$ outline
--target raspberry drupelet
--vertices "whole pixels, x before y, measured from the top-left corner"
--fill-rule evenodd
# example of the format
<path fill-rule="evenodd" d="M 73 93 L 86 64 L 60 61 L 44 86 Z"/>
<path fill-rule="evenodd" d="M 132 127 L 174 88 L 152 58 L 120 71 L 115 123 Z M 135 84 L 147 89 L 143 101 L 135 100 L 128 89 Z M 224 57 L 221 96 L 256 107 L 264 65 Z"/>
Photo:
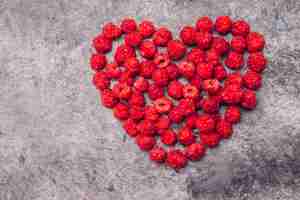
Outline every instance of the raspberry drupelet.
<path fill-rule="evenodd" d="M 169 151 L 168 150 L 167 155 L 166 164 L 170 167 L 176 170 L 178 170 L 185 167 L 187 165 L 188 161 L 185 155 L 182 151 L 177 149 L 174 149 Z"/>
<path fill-rule="evenodd" d="M 110 22 L 110 23 L 105 24 L 102 29 L 102 33 L 104 37 L 110 40 L 114 40 L 119 38 L 122 34 L 122 32 L 121 28 L 114 24 Z"/>
<path fill-rule="evenodd" d="M 147 38 L 151 37 L 154 33 L 155 32 L 155 28 L 154 24 L 151 21 L 145 20 L 143 21 L 139 24 L 138 29 L 139 33 L 141 34 L 143 38 Z"/>
<path fill-rule="evenodd" d="M 241 36 L 245 37 L 249 34 L 250 30 L 250 26 L 249 25 L 246 21 L 242 20 L 238 20 L 234 22 L 233 22 L 232 26 L 232 30 L 231 31 L 234 36 Z"/>
<path fill-rule="evenodd" d="M 92 54 L 92 56 L 90 58 L 90 63 L 91 69 L 95 71 L 99 71 L 105 67 L 107 62 L 106 56 L 102 54 Z"/>
<path fill-rule="evenodd" d="M 243 82 L 246 88 L 254 90 L 256 90 L 260 88 L 262 84 L 262 78 L 260 74 L 256 72 L 249 70 L 244 74 L 243 78 Z"/>
<path fill-rule="evenodd" d="M 128 18 L 126 18 L 122 20 L 121 25 L 121 29 L 124 33 L 128 33 L 135 32 L 137 29 L 137 25 L 134 19 Z"/>
<path fill-rule="evenodd" d="M 205 154 L 206 150 L 204 145 L 201 143 L 194 143 L 190 145 L 186 148 L 186 153 L 189 160 L 194 161 L 200 160 Z"/>
<path fill-rule="evenodd" d="M 262 52 L 256 52 L 254 53 L 250 53 L 248 57 L 247 64 L 250 70 L 254 71 L 258 73 L 262 73 L 266 67 L 267 63 L 267 60 Z"/>
<path fill-rule="evenodd" d="M 173 37 L 171 31 L 170 31 L 166 28 L 164 27 L 159 28 L 154 34 L 153 37 L 153 41 L 156 46 L 166 46 L 170 40 L 172 40 Z"/>
<path fill-rule="evenodd" d="M 136 142 L 139 147 L 142 151 L 149 151 L 155 146 L 156 142 L 155 138 L 151 136 L 142 135 L 138 135 L 136 138 Z"/>
<path fill-rule="evenodd" d="M 185 145 L 189 145 L 195 142 L 196 140 L 195 136 L 193 134 L 192 130 L 187 127 L 184 127 L 180 129 L 178 133 L 178 140 L 181 144 Z"/>
<path fill-rule="evenodd" d="M 207 32 L 211 32 L 213 30 L 214 24 L 213 26 L 213 22 L 208 16 L 204 16 L 204 17 L 199 18 L 196 23 L 196 29 L 199 31 Z"/>
<path fill-rule="evenodd" d="M 93 46 L 98 53 L 106 53 L 110 51 L 111 51 L 112 47 L 112 41 L 109 39 L 108 39 L 102 35 L 99 35 L 93 39 Z"/>
<path fill-rule="evenodd" d="M 164 131 L 161 135 L 161 142 L 166 145 L 174 145 L 177 141 L 177 137 L 176 133 L 172 130 L 170 129 L 168 129 Z"/>
<path fill-rule="evenodd" d="M 157 51 L 157 49 L 154 43 L 150 40 L 144 40 L 140 45 L 139 49 L 140 51 L 141 56 L 145 57 L 143 58 L 151 59 L 156 55 Z"/>
<path fill-rule="evenodd" d="M 182 41 L 185 45 L 194 45 L 195 43 L 195 39 L 196 31 L 193 27 L 189 26 L 185 26 L 180 32 L 180 37 Z"/>
<path fill-rule="evenodd" d="M 241 115 L 240 108 L 237 106 L 228 106 L 225 111 L 224 118 L 224 119 L 230 123 L 235 124 L 239 122 L 241 117 Z"/>
<path fill-rule="evenodd" d="M 226 34 L 231 31 L 232 23 L 232 21 L 229 16 L 220 16 L 218 17 L 217 18 L 215 24 L 215 29 L 218 33 L 222 34 Z"/>
<path fill-rule="evenodd" d="M 169 56 L 172 60 L 178 60 L 182 58 L 185 54 L 186 52 L 186 48 L 184 44 L 179 40 L 170 40 L 167 45 L 167 49 Z"/>
<path fill-rule="evenodd" d="M 150 160 L 151 160 L 158 163 L 163 163 L 165 161 L 167 153 L 166 152 L 162 147 L 154 147 L 154 148 L 150 150 L 149 155 Z"/>

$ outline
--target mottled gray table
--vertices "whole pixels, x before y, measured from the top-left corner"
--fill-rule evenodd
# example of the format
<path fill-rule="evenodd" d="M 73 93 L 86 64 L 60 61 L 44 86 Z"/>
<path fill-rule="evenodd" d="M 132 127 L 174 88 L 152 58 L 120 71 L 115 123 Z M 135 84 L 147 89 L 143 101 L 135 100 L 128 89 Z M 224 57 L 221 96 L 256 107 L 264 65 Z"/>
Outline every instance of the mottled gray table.
<path fill-rule="evenodd" d="M 0 200 L 140 200 L 186 200 L 190 199 L 261 200 L 295 200 L 300 199 L 300 30 L 300 0 L 120 0 L 0 0 Z M 226 141 L 218 148 L 212 151 L 200 162 L 194 163 L 178 174 L 164 167 L 158 167 L 149 161 L 145 154 L 141 153 L 131 140 L 125 137 L 120 125 L 112 116 L 110 111 L 100 106 L 97 92 L 90 83 L 91 72 L 88 67 L 90 39 L 97 34 L 102 23 L 111 20 L 116 22 L 125 16 L 135 16 L 139 19 L 148 18 L 161 25 L 168 25 L 174 32 L 184 24 L 194 22 L 198 16 L 208 15 L 213 17 L 224 14 L 229 15 L 235 18 L 244 17 L 251 23 L 254 30 L 264 33 L 268 44 L 265 52 L 270 61 L 269 67 L 265 72 L 264 86 L 260 91 L 258 109 L 243 114 L 242 123 L 236 126 L 234 135 L 230 141 Z"/>

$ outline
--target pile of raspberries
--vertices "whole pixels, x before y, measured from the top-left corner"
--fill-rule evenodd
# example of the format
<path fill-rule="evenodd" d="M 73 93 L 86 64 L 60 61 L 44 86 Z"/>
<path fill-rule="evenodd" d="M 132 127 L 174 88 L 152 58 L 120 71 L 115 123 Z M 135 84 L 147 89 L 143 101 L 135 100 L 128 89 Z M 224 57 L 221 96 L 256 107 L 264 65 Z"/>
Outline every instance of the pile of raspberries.
<path fill-rule="evenodd" d="M 158 163 L 164 163 L 168 166 L 177 170 L 186 166 L 189 161 L 195 161 L 200 159 L 205 155 L 206 149 L 216 147 L 222 139 L 228 139 L 233 134 L 233 125 L 239 122 L 241 117 L 241 109 L 248 110 L 254 109 L 257 103 L 256 92 L 262 85 L 262 74 L 268 62 L 263 53 L 265 42 L 263 35 L 257 32 L 252 32 L 248 23 L 242 19 L 234 21 L 228 16 L 218 16 L 215 21 L 206 16 L 198 19 L 194 26 L 185 26 L 181 29 L 177 40 L 168 28 L 155 26 L 151 21 L 145 20 L 138 24 L 133 18 L 124 18 L 119 26 L 110 22 L 103 26 L 100 34 L 93 39 L 92 44 L 94 50 L 90 60 L 91 69 L 96 72 L 93 76 L 93 83 L 99 91 L 102 104 L 106 107 L 112 109 L 114 115 L 122 124 L 128 136 L 133 138 L 140 149 L 149 153 L 149 158 Z M 113 56 L 110 61 L 106 54 L 112 51 L 114 40 L 115 44 Z M 247 65 L 247 69 L 242 68 Z"/>

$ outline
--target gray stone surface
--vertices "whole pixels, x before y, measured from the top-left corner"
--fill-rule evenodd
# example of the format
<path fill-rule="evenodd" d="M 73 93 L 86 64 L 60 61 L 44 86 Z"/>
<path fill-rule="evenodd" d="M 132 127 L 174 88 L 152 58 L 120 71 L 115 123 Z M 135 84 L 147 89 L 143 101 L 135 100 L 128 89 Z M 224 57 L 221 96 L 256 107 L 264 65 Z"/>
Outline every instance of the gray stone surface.
<path fill-rule="evenodd" d="M 0 0 L 0 200 L 7 200 L 141 200 L 152 200 L 156 199 L 171 200 L 219 200 L 261 200 L 295 200 L 300 199 L 300 30 L 300 0 L 121 0 Z M 259 105 L 255 111 L 243 113 L 242 123 L 235 127 L 235 133 L 231 140 L 223 142 L 220 147 L 210 152 L 201 162 L 193 163 L 179 174 L 164 167 L 159 167 L 148 161 L 146 155 L 140 152 L 130 139 L 125 138 L 119 123 L 112 116 L 110 111 L 100 106 L 97 92 L 90 83 L 91 72 L 88 67 L 89 47 L 91 38 L 96 35 L 101 25 L 108 20 L 118 21 L 125 16 L 135 16 L 139 19 L 148 18 L 161 25 L 167 25 L 175 32 L 184 24 L 194 22 L 198 16 L 209 15 L 213 17 L 226 14 L 235 18 L 244 17 L 251 23 L 254 30 L 264 33 L 267 41 L 266 53 L 270 61 L 269 67 L 265 74 L 264 86 L 259 93 Z"/>

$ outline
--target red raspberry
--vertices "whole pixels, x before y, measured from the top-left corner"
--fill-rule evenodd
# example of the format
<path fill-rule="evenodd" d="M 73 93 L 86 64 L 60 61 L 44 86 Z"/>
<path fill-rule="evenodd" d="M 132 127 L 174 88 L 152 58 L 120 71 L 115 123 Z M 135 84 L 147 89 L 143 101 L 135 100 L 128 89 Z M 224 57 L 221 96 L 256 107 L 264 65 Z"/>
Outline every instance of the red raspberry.
<path fill-rule="evenodd" d="M 166 68 L 170 63 L 170 59 L 167 53 L 159 53 L 155 56 L 154 61 L 155 65 L 156 64 L 158 68 Z"/>
<path fill-rule="evenodd" d="M 236 36 L 232 38 L 231 42 L 231 46 L 232 50 L 236 51 L 234 52 L 242 53 L 246 50 L 247 46 L 247 43 L 245 38 L 241 36 Z"/>
<path fill-rule="evenodd" d="M 90 59 L 90 63 L 91 69 L 95 71 L 99 71 L 104 68 L 107 62 L 106 56 L 102 54 L 92 54 L 91 58 Z"/>
<path fill-rule="evenodd" d="M 194 99 L 184 98 L 186 99 L 182 99 L 179 101 L 178 108 L 181 110 L 182 114 L 186 116 L 191 114 L 195 112 L 196 110 L 195 100 Z"/>
<path fill-rule="evenodd" d="M 246 88 L 256 90 L 260 88 L 262 84 L 262 78 L 260 74 L 250 70 L 249 70 L 244 74 L 243 78 L 243 82 Z"/>
<path fill-rule="evenodd" d="M 215 94 L 220 90 L 221 86 L 219 81 L 215 79 L 206 79 L 208 80 L 204 80 L 203 84 L 203 88 L 208 94 L 213 95 Z"/>
<path fill-rule="evenodd" d="M 229 48 L 229 43 L 222 37 L 213 37 L 212 46 L 211 44 L 212 49 L 213 49 L 218 52 L 219 55 L 222 55 L 228 52 Z"/>
<path fill-rule="evenodd" d="M 127 84 L 123 83 L 117 83 L 113 86 L 112 90 L 114 95 L 115 96 L 121 99 L 129 99 L 132 93 L 131 86 L 130 88 Z"/>
<path fill-rule="evenodd" d="M 239 69 L 244 65 L 243 54 L 238 53 L 233 51 L 230 51 L 225 61 L 226 66 L 231 69 L 235 70 Z"/>
<path fill-rule="evenodd" d="M 173 122 L 178 123 L 182 121 L 184 116 L 183 112 L 182 114 L 182 109 L 181 109 L 178 107 L 172 107 L 174 108 L 170 111 L 168 115 L 170 120 Z"/>
<path fill-rule="evenodd" d="M 223 80 L 227 77 L 227 72 L 225 68 L 220 64 L 218 66 L 217 64 L 214 68 L 214 77 L 218 80 L 220 81 Z"/>
<path fill-rule="evenodd" d="M 132 86 L 134 82 L 133 75 L 131 71 L 127 70 L 126 70 L 122 72 L 120 77 L 119 80 L 120 83 L 125 83 L 130 86 Z"/>
<path fill-rule="evenodd" d="M 101 90 L 108 89 L 110 85 L 110 81 L 107 76 L 106 73 L 102 72 L 96 72 L 93 77 L 93 83 L 98 90 Z"/>
<path fill-rule="evenodd" d="M 226 88 L 229 85 L 237 85 L 238 87 L 242 87 L 243 80 L 242 76 L 239 72 L 235 72 L 230 74 L 226 77 L 228 78 L 226 79 L 224 84 Z"/>
<path fill-rule="evenodd" d="M 146 40 L 141 43 L 140 48 L 139 46 L 141 56 L 143 56 L 145 58 L 150 59 L 154 57 L 157 51 L 157 49 L 155 45 L 152 41 L 148 40 Z"/>
<path fill-rule="evenodd" d="M 112 108 L 118 103 L 118 99 L 114 96 L 111 90 L 107 89 L 106 89 L 102 91 L 101 94 L 101 101 L 104 106 L 108 108 Z"/>
<path fill-rule="evenodd" d="M 187 55 L 186 61 L 187 60 L 189 62 L 191 62 L 195 64 L 195 65 L 199 65 L 197 64 L 204 62 L 206 57 L 205 56 L 205 52 L 198 48 L 193 48 Z"/>
<path fill-rule="evenodd" d="M 207 32 L 211 32 L 213 28 L 213 22 L 208 16 L 204 16 L 204 17 L 199 18 L 196 23 L 196 29 L 199 31 Z"/>
<path fill-rule="evenodd" d="M 179 70 L 177 65 L 173 63 L 170 63 L 166 68 L 168 72 L 169 80 L 173 80 L 177 78 L 179 75 Z"/>
<path fill-rule="evenodd" d="M 198 48 L 203 49 L 201 50 L 207 49 L 211 46 L 212 40 L 213 38 L 211 33 L 207 32 L 197 32 L 195 38 L 196 43 Z"/>
<path fill-rule="evenodd" d="M 194 135 L 193 134 L 192 130 L 187 127 L 184 127 L 183 129 L 182 127 L 178 134 L 178 140 L 181 144 L 185 145 L 189 145 L 195 142 L 196 139 Z"/>
<path fill-rule="evenodd" d="M 267 60 L 262 52 L 254 52 L 256 53 L 251 53 L 249 54 L 247 64 L 249 68 L 250 69 L 258 73 L 259 73 L 263 72 L 266 67 L 267 64 Z"/>
<path fill-rule="evenodd" d="M 194 86 L 190 84 L 188 84 L 184 86 L 183 91 L 183 96 L 186 98 L 195 99 L 199 96 L 199 92 L 197 88 L 197 87 Z"/>
<path fill-rule="evenodd" d="M 184 26 L 180 33 L 180 37 L 183 43 L 187 45 L 194 45 L 195 43 L 195 39 L 196 31 L 193 27 L 189 26 L 185 26 L 185 28 Z"/>
<path fill-rule="evenodd" d="M 221 95 L 222 97 L 222 101 L 223 101 L 228 104 L 238 104 L 241 100 L 243 93 L 239 86 L 235 85 L 229 85 L 225 87 Z"/>
<path fill-rule="evenodd" d="M 123 65 L 126 69 L 128 71 L 133 74 L 137 74 L 135 73 L 139 72 L 140 68 L 140 65 L 139 60 L 135 57 L 130 57 L 132 58 L 127 58 L 124 63 Z"/>
<path fill-rule="evenodd" d="M 220 59 L 221 57 L 218 52 L 214 49 L 209 49 L 211 50 L 206 51 L 206 62 L 210 63 L 214 65 L 216 65 L 220 64 Z"/>
<path fill-rule="evenodd" d="M 180 99 L 183 95 L 183 84 L 180 82 L 176 80 L 175 80 L 171 82 L 170 83 L 168 86 L 168 95 L 173 98 L 178 99 Z"/>
<path fill-rule="evenodd" d="M 256 100 L 256 93 L 254 91 L 250 90 L 245 90 L 243 93 L 242 99 L 241 100 L 241 104 L 243 108 L 247 109 L 251 110 L 249 109 L 254 109 L 256 106 L 257 101 Z"/>
<path fill-rule="evenodd" d="M 155 138 L 150 136 L 142 135 L 138 135 L 136 138 L 136 142 L 139 147 L 142 151 L 148 151 L 150 150 L 155 146 L 156 142 Z"/>
<path fill-rule="evenodd" d="M 235 21 L 232 25 L 232 34 L 235 36 L 242 36 L 244 37 L 248 35 L 250 31 L 250 27 L 248 23 L 246 21 L 242 20 L 239 20 Z"/>
<path fill-rule="evenodd" d="M 114 58 L 116 62 L 116 63 L 120 64 L 124 63 L 126 59 L 133 57 L 137 56 L 136 55 L 135 50 L 131 47 L 127 45 L 123 45 L 125 44 L 118 46 L 115 52 Z"/>
<path fill-rule="evenodd" d="M 124 40 L 125 44 L 132 47 L 136 47 L 140 45 L 142 41 L 143 37 L 142 36 L 139 32 L 133 32 L 129 33 L 124 36 Z"/>
<path fill-rule="evenodd" d="M 217 18 L 215 24 L 215 28 L 218 33 L 222 34 L 226 34 L 231 31 L 232 23 L 232 21 L 229 16 L 220 16 L 218 17 Z"/>
<path fill-rule="evenodd" d="M 140 132 L 140 135 L 150 136 L 154 136 L 156 134 L 155 132 L 155 128 L 153 122 L 154 121 L 146 120 L 142 120 L 142 122 L 141 120 L 137 126 L 137 128 Z"/>
<path fill-rule="evenodd" d="M 130 99 L 129 100 L 129 104 L 132 106 L 141 106 L 141 107 L 145 105 L 145 99 L 143 94 L 138 92 L 133 92 Z"/>
<path fill-rule="evenodd" d="M 252 32 L 248 34 L 247 39 L 247 47 L 249 52 L 255 52 L 260 51 L 264 48 L 265 44 L 265 40 L 262 34 L 256 32 Z"/>
<path fill-rule="evenodd" d="M 144 78 L 142 77 L 140 77 L 136 79 L 134 83 L 134 88 L 139 92 L 143 92 L 147 91 L 149 86 L 149 82 Z"/>
<path fill-rule="evenodd" d="M 161 163 L 165 161 L 166 157 L 167 154 L 166 154 L 165 150 L 161 147 L 154 147 L 149 153 L 150 160 L 154 161 L 158 163 Z"/>
<path fill-rule="evenodd" d="M 233 131 L 232 124 L 229 122 L 223 119 L 219 120 L 216 126 L 216 131 L 217 129 L 218 135 L 219 133 L 221 137 L 227 139 L 225 138 L 229 138 L 232 135 Z"/>
<path fill-rule="evenodd" d="M 213 148 L 217 146 L 219 144 L 220 140 L 221 139 L 219 134 L 215 132 L 208 132 L 210 133 L 201 134 L 200 136 L 202 143 L 211 148 Z"/>
<path fill-rule="evenodd" d="M 173 105 L 172 101 L 169 99 L 165 97 L 161 97 L 163 98 L 156 99 L 154 102 L 154 106 L 157 111 L 157 112 L 162 113 L 166 113 L 170 111 Z"/>
<path fill-rule="evenodd" d="M 158 130 L 161 134 L 163 130 L 164 133 L 165 131 L 165 130 L 169 128 L 171 123 L 171 122 L 168 116 L 166 115 L 162 115 L 164 116 L 160 116 L 158 120 L 156 121 L 155 126 L 156 130 Z"/>
<path fill-rule="evenodd" d="M 154 71 L 156 67 L 154 62 L 149 60 L 144 60 L 146 61 L 142 61 L 140 65 L 140 75 L 145 78 L 151 78 L 152 74 Z"/>
<path fill-rule="evenodd" d="M 105 37 L 110 40 L 113 40 L 118 38 L 122 35 L 122 31 L 121 28 L 120 28 L 116 25 L 112 23 L 107 23 L 107 24 L 103 26 L 102 32 L 104 36 Z"/>
<path fill-rule="evenodd" d="M 233 124 L 234 124 L 240 121 L 241 115 L 241 113 L 239 107 L 235 106 L 228 106 L 226 109 L 224 116 L 225 120 Z"/>
<path fill-rule="evenodd" d="M 200 93 L 200 89 L 202 88 L 202 80 L 200 76 L 196 74 L 190 81 L 191 85 L 195 86 L 199 91 Z"/>
<path fill-rule="evenodd" d="M 171 39 L 172 41 L 172 35 L 171 30 L 170 32 L 167 28 L 163 27 L 161 28 L 160 28 L 155 32 L 153 37 L 153 41 L 156 46 L 166 46 Z"/>
<path fill-rule="evenodd" d="M 208 98 L 203 98 L 201 101 L 203 111 L 206 113 L 217 113 L 219 109 L 220 106 L 219 103 L 218 99 L 214 97 L 206 97 Z"/>
<path fill-rule="evenodd" d="M 213 75 L 214 66 L 210 63 L 199 63 L 197 66 L 197 74 L 198 74 L 200 78 L 205 79 L 211 79 Z"/>
<path fill-rule="evenodd" d="M 155 100 L 159 98 L 164 96 L 164 92 L 163 88 L 159 87 L 158 86 L 154 84 L 150 84 L 149 88 L 148 89 L 148 95 L 151 100 Z"/>
<path fill-rule="evenodd" d="M 130 117 L 131 119 L 135 120 L 139 120 L 143 119 L 144 115 L 144 108 L 139 106 L 130 106 L 130 111 L 129 109 Z"/>
<path fill-rule="evenodd" d="M 169 129 L 165 131 L 164 131 L 161 136 L 161 142 L 166 145 L 174 145 L 176 143 L 177 139 L 176 133 L 170 129 Z"/>
<path fill-rule="evenodd" d="M 184 61 L 182 62 L 178 65 L 179 73 L 183 76 L 188 79 L 193 77 L 195 73 L 195 65 L 191 62 Z"/>
<path fill-rule="evenodd" d="M 128 106 L 122 103 L 118 103 L 113 109 L 114 116 L 118 119 L 120 120 L 124 120 L 128 119 L 129 115 L 129 110 Z"/>
<path fill-rule="evenodd" d="M 196 113 L 194 113 L 188 116 L 187 117 L 185 122 L 185 126 L 189 128 L 194 129 L 196 126 L 196 121 L 198 117 L 198 114 Z"/>
<path fill-rule="evenodd" d="M 192 161 L 196 161 L 202 158 L 204 155 L 206 151 L 205 146 L 203 144 L 199 143 L 194 143 L 190 145 L 186 148 L 186 153 L 188 158 Z"/>
<path fill-rule="evenodd" d="M 133 32 L 137 30 L 137 25 L 134 19 L 126 18 L 121 22 L 121 28 L 124 33 L 129 33 Z"/>
<path fill-rule="evenodd" d="M 169 80 L 168 73 L 167 69 L 163 68 L 159 68 L 154 71 L 152 75 L 152 79 L 157 86 L 162 86 L 160 87 L 168 85 Z"/>
<path fill-rule="evenodd" d="M 167 157 L 166 162 L 168 166 L 176 170 L 178 170 L 185 167 L 186 166 L 188 161 L 185 155 L 182 151 L 178 150 L 171 150 L 167 153 Z"/>
<path fill-rule="evenodd" d="M 170 58 L 174 60 L 178 60 L 182 58 L 184 56 L 186 52 L 186 48 L 185 46 L 181 41 L 177 40 L 170 40 L 167 45 L 167 50 Z"/>
<path fill-rule="evenodd" d="M 143 38 L 147 38 L 152 36 L 155 31 L 155 28 L 152 22 L 150 21 L 145 20 L 141 22 L 138 29 L 139 29 L 139 31 Z"/>
<path fill-rule="evenodd" d="M 122 72 L 118 65 L 119 64 L 113 63 L 108 63 L 106 66 L 106 74 L 108 78 L 113 79 L 118 79 L 121 75 Z"/>
<path fill-rule="evenodd" d="M 145 107 L 145 114 L 144 118 L 149 121 L 153 122 L 157 120 L 160 116 L 160 115 L 155 106 L 149 106 L 149 105 Z"/>
<path fill-rule="evenodd" d="M 111 51 L 112 47 L 112 41 L 108 39 L 102 35 L 101 35 L 97 36 L 97 37 L 93 39 L 93 46 L 99 54 L 100 53 L 106 53 L 110 51 Z"/>
<path fill-rule="evenodd" d="M 126 132 L 130 137 L 134 137 L 138 135 L 137 124 L 133 121 L 135 120 L 130 119 L 126 120 L 123 124 L 123 127 Z"/>
<path fill-rule="evenodd" d="M 214 119 L 211 115 L 205 114 L 201 114 L 203 115 L 199 115 L 196 121 L 196 127 L 199 129 L 200 133 L 206 133 L 214 130 L 215 128 L 216 123 Z"/>

